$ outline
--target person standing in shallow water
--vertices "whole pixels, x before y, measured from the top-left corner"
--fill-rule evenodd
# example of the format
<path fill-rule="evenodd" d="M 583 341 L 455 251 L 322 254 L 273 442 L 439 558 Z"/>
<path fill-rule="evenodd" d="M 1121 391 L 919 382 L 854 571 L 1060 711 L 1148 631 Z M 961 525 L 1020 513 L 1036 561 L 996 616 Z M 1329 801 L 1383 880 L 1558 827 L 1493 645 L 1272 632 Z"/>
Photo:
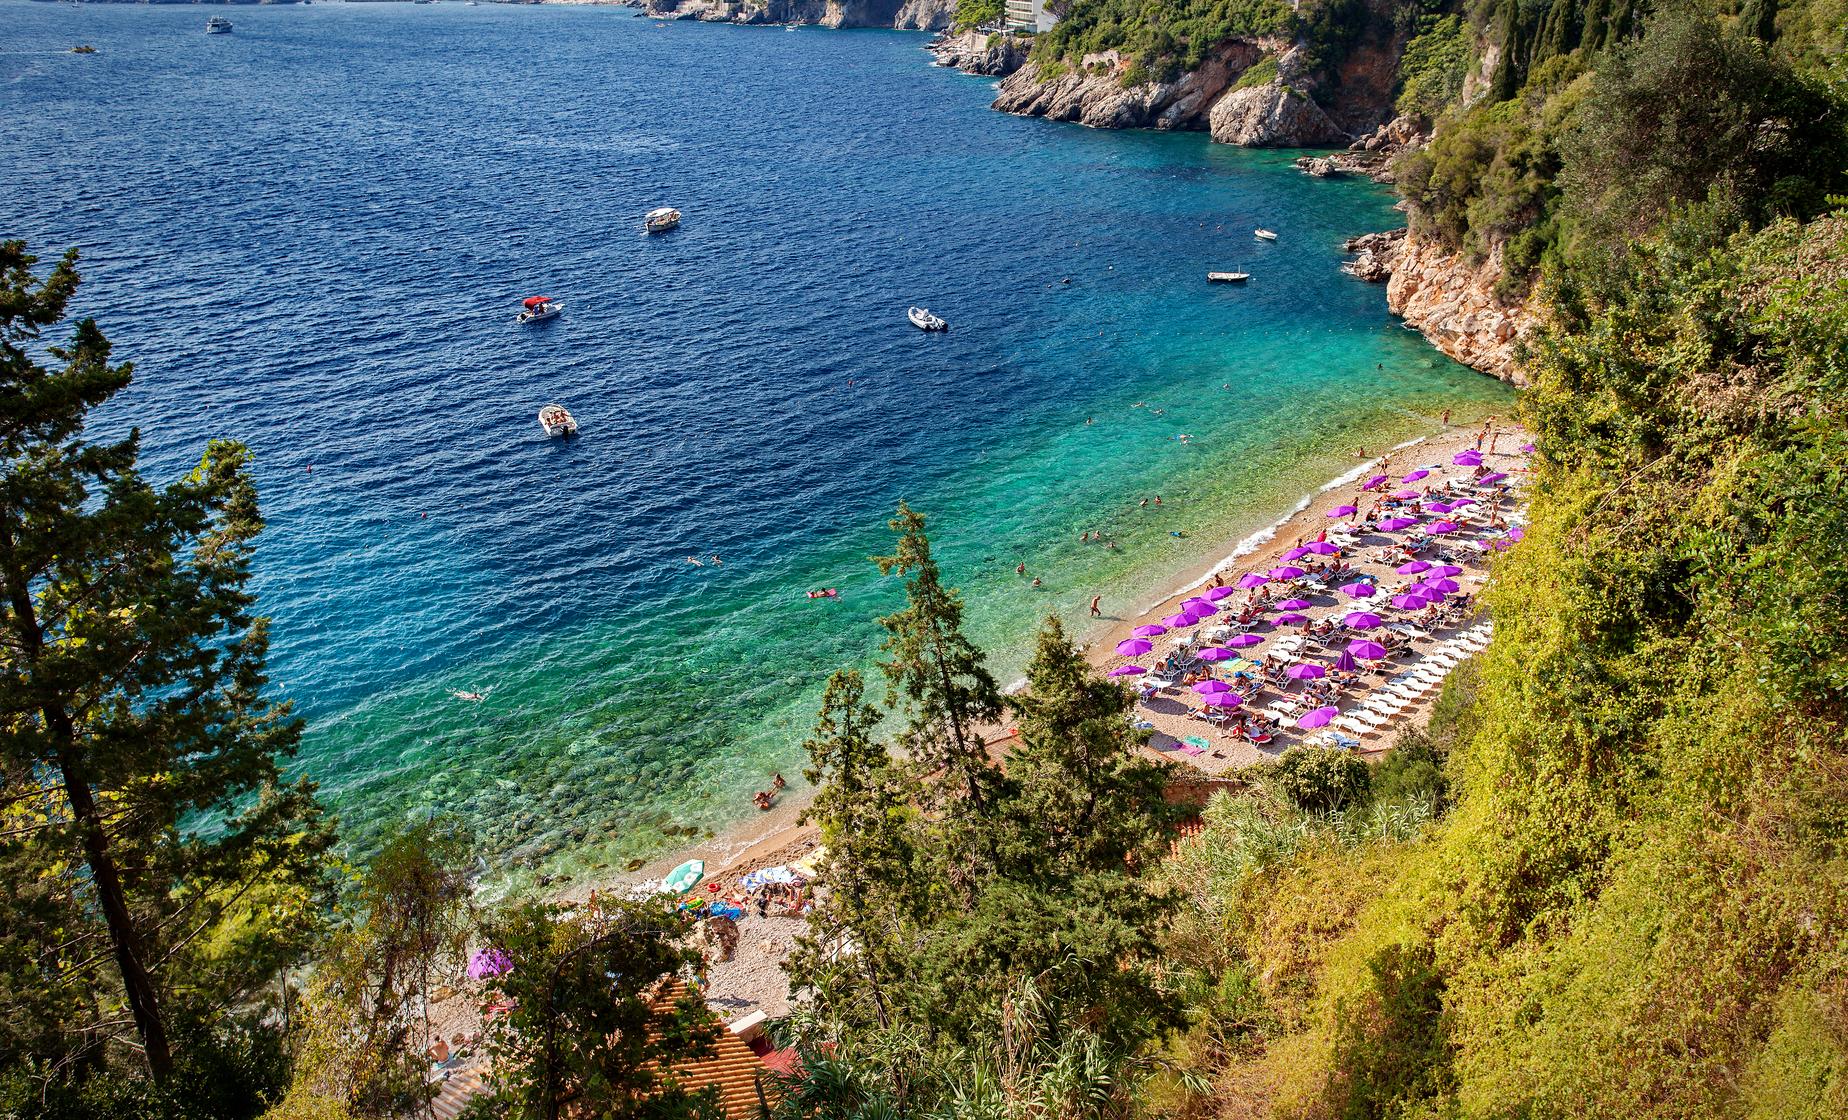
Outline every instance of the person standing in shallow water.
<path fill-rule="evenodd" d="M 1090 613 L 1091 617 L 1101 617 L 1101 595 L 1096 595 L 1091 602 L 1090 607 Z"/>

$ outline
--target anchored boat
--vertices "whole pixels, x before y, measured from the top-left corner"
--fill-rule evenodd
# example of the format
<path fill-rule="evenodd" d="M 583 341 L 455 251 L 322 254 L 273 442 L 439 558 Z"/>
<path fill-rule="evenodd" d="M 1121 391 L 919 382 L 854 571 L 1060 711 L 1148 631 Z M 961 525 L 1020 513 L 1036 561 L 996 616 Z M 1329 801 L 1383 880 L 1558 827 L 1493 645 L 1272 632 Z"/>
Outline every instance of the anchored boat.
<path fill-rule="evenodd" d="M 1250 278 L 1250 274 L 1242 272 L 1208 272 L 1207 276 L 1208 282 L 1235 283 L 1245 282 Z"/>
<path fill-rule="evenodd" d="M 555 438 L 568 438 L 578 433 L 578 425 L 573 416 L 562 405 L 549 404 L 538 410 L 538 420 L 547 436 Z"/>
<path fill-rule="evenodd" d="M 1259 239 L 1270 241 L 1277 241 L 1278 235 L 1273 231 L 1262 228 L 1254 229 L 1254 236 Z"/>
<path fill-rule="evenodd" d="M 205 26 L 205 31 L 209 34 L 219 34 L 230 33 L 234 26 L 229 19 L 219 16 L 211 16 Z"/>
<path fill-rule="evenodd" d="M 681 212 L 672 207 L 661 207 L 649 212 L 645 217 L 644 224 L 647 231 L 651 233 L 665 232 L 678 226 L 681 220 Z"/>
<path fill-rule="evenodd" d="M 563 303 L 548 296 L 527 297 L 523 302 L 523 310 L 516 315 L 516 322 L 523 325 L 545 321 L 557 317 L 562 311 Z"/>
<path fill-rule="evenodd" d="M 908 309 L 907 316 L 910 322 L 915 326 L 924 331 L 947 331 L 948 327 L 947 321 L 935 315 L 928 310 L 914 305 Z"/>

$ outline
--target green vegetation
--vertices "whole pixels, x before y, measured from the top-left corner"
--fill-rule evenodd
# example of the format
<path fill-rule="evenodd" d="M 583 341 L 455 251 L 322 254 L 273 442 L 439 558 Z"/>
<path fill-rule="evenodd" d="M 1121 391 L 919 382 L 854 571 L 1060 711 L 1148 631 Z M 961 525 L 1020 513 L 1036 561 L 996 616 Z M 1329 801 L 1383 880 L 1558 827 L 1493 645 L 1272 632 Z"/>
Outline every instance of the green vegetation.
<path fill-rule="evenodd" d="M 953 28 L 958 31 L 964 31 L 983 26 L 991 26 L 1001 23 L 1005 18 L 1005 0 L 957 0 Z"/>
<path fill-rule="evenodd" d="M 1433 21 L 1407 44 L 1399 69 L 1399 91 L 1395 105 L 1398 112 L 1428 121 L 1434 120 L 1460 96 L 1473 54 L 1468 29 L 1459 15 L 1449 14 Z"/>
<path fill-rule="evenodd" d="M 1239 78 L 1232 88 L 1241 89 L 1266 85 L 1276 80 L 1279 74 L 1278 64 L 1274 58 L 1266 57 L 1247 69 Z"/>
<path fill-rule="evenodd" d="M 1032 56 L 1043 63 L 1055 60 L 1074 66 L 1087 55 L 1113 49 L 1159 80 L 1168 80 L 1199 66 L 1213 46 L 1235 36 L 1291 34 L 1297 17 L 1283 0 L 1078 0 L 1051 30 L 1036 36 Z"/>
<path fill-rule="evenodd" d="M 900 505 L 897 549 L 879 567 L 906 580 L 907 607 L 886 619 L 888 704 L 904 722 L 902 759 L 872 737 L 881 714 L 865 702 L 859 675 L 843 671 L 830 682 L 808 751 L 819 792 L 810 812 L 830 846 L 825 875 L 834 886 L 816 908 L 790 969 L 795 984 L 810 997 L 787 1027 L 808 1072 L 782 1106 L 785 1115 L 831 1117 L 945 1108 L 1080 1115 L 1127 1107 L 1148 1069 L 1143 1047 L 1179 1022 L 1179 1001 L 1158 982 L 1158 938 L 1178 900 L 1137 873 L 1155 863 L 1173 813 L 1163 800 L 1166 769 L 1135 754 L 1143 735 L 1127 726 L 1130 697 L 1118 684 L 1098 679 L 1054 619 L 1043 629 L 1016 712 L 1019 735 L 1003 772 L 984 748 L 976 728 L 999 717 L 999 699 L 980 655 L 960 633 L 960 599 L 941 583 L 919 515 Z"/>

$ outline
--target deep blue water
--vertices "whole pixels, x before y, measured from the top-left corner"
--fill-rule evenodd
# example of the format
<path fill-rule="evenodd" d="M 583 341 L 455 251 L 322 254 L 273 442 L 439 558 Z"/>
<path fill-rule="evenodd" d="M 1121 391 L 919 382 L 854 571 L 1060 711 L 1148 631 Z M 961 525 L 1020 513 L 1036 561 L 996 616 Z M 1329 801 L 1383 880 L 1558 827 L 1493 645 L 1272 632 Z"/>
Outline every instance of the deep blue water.
<path fill-rule="evenodd" d="M 275 684 L 311 722 L 303 759 L 362 846 L 383 824 L 433 810 L 467 816 L 491 853 L 556 849 L 555 869 L 619 858 L 733 817 L 772 768 L 793 775 L 819 683 L 834 666 L 866 662 L 897 592 L 865 563 L 901 495 L 933 515 L 937 548 L 1004 680 L 1018 672 L 1035 619 L 1053 610 L 1076 622 L 1095 591 L 1128 610 L 1225 539 L 1259 526 L 1352 455 L 1434 429 L 1433 415 L 1505 409 L 1505 388 L 1443 359 L 1387 315 L 1380 292 L 1337 274 L 1341 237 L 1394 224 L 1390 196 L 1367 184 L 1313 182 L 1288 166 L 1293 153 L 1235 151 L 1195 135 L 1103 133 L 989 112 L 990 83 L 927 67 L 920 34 L 657 25 L 625 9 L 386 4 L 216 8 L 0 3 L 0 235 L 84 251 L 80 314 L 94 314 L 138 375 L 97 426 L 141 425 L 151 473 L 183 471 L 215 435 L 251 444 L 269 521 L 255 578 L 274 627 Z M 548 400 L 571 406 L 585 433 L 567 446 L 545 440 L 533 415 Z M 562 319 L 533 329 L 511 323 L 520 296 L 544 292 L 568 301 Z M 665 203 L 688 215 L 678 232 L 648 238 L 639 217 Z M 907 303 L 933 307 L 954 329 L 931 337 L 904 324 Z M 1202 273 L 1225 267 L 1256 274 L 1242 289 L 1207 287 Z M 1122 551 L 1077 545 L 1082 529 L 1112 531 Z M 206 37 L 204 15 L 223 10 L 237 31 Z M 1046 582 L 1036 593 L 1012 572 L 1023 560 Z M 450 689 L 492 689 L 481 705 L 453 700 Z M 804 589 L 840 587 L 839 602 L 809 602 Z"/>

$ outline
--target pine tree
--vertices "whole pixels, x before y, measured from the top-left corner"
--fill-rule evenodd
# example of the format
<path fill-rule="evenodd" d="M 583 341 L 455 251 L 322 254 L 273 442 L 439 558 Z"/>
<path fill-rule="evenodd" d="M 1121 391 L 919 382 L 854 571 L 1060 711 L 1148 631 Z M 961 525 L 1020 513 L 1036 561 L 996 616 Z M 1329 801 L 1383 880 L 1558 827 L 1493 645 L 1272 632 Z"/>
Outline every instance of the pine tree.
<path fill-rule="evenodd" d="M 0 764 L 10 805 L 31 804 L 38 812 L 8 830 L 10 855 L 52 868 L 66 862 L 85 871 L 63 879 L 73 926 L 60 929 L 23 922 L 62 942 L 42 945 L 36 975 L 54 975 L 73 1006 L 89 1005 L 94 1024 L 58 1063 L 114 1037 L 115 1006 L 125 1003 L 149 1071 L 160 1081 L 174 1069 L 174 1014 L 210 1015 L 245 999 L 301 953 L 324 891 L 329 833 L 308 783 L 284 787 L 278 764 L 296 748 L 301 722 L 263 697 L 267 632 L 246 587 L 251 542 L 261 525 L 243 446 L 213 441 L 196 470 L 162 490 L 147 484 L 137 469 L 138 432 L 105 444 L 84 439 L 86 415 L 129 384 L 131 366 L 110 363 L 111 347 L 93 320 L 79 320 L 64 345 L 43 348 L 55 365 L 42 365 L 34 355 L 42 330 L 60 323 L 79 282 L 73 251 L 40 284 L 22 242 L 0 244 Z M 114 982 L 98 972 L 112 960 Z"/>
<path fill-rule="evenodd" d="M 1007 763 L 1020 792 L 1010 807 L 1020 825 L 1020 867 L 1038 867 L 1043 873 L 1122 872 L 1165 840 L 1165 827 L 1175 815 L 1163 797 L 1170 768 L 1136 753 L 1148 735 L 1132 728 L 1127 717 L 1134 701 L 1125 688 L 1099 676 L 1071 642 L 1058 619 L 1049 616 L 1039 635 L 1025 693 L 1015 700 L 1020 738 Z"/>
<path fill-rule="evenodd" d="M 909 757 L 936 777 L 936 787 L 966 800 L 968 810 L 980 817 L 989 811 L 1005 781 L 988 757 L 980 727 L 998 720 L 1003 710 L 1000 691 L 986 668 L 984 656 L 961 631 L 963 606 L 956 590 L 944 587 L 925 532 L 926 518 L 901 502 L 890 527 L 899 534 L 894 554 L 873 558 L 882 573 L 906 577 L 907 607 L 878 621 L 890 634 L 883 647 L 889 659 L 879 664 L 890 686 L 892 706 L 903 706 L 908 720 L 899 740 Z"/>
<path fill-rule="evenodd" d="M 1554 0 L 1547 14 L 1533 61 L 1537 63 L 1545 59 L 1569 54 L 1578 46 L 1581 30 L 1578 21 L 1578 11 L 1575 0 Z"/>

